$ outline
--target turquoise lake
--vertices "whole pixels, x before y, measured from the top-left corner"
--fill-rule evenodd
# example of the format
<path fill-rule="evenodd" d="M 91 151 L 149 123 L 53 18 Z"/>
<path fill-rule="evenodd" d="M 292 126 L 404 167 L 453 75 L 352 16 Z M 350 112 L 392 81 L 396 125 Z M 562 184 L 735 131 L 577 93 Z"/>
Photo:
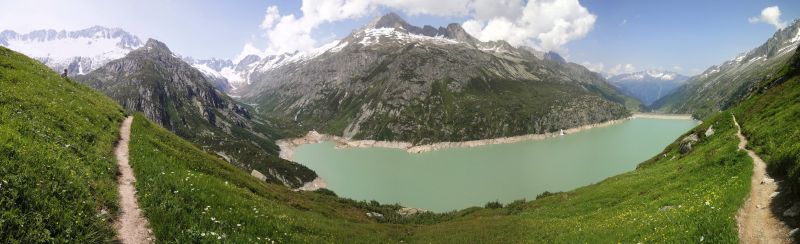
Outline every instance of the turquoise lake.
<path fill-rule="evenodd" d="M 522 198 L 531 200 L 544 191 L 566 191 L 601 181 L 608 177 L 632 170 L 641 162 L 653 157 L 683 133 L 697 125 L 698 121 L 661 119 L 637 118 L 606 127 L 596 128 L 545 140 L 534 140 L 508 144 L 490 145 L 471 148 L 453 148 L 418 154 L 410 154 L 400 149 L 363 148 L 336 149 L 333 142 L 302 145 L 295 149 L 294 160 L 314 170 L 339 196 L 359 200 L 375 200 L 387 204 L 398 203 L 404 206 L 427 209 L 437 212 L 443 212 L 475 206 L 483 206 L 487 202 L 496 200 L 505 203 Z"/>

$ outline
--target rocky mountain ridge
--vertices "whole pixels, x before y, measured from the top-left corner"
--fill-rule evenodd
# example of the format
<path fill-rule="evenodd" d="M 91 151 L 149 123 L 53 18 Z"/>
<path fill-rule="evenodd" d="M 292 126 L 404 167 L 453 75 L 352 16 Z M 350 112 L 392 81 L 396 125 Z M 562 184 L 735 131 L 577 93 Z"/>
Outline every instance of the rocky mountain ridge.
<path fill-rule="evenodd" d="M 270 122 L 252 114 L 252 109 L 235 101 L 224 93 L 216 89 L 204 74 L 171 52 L 165 44 L 151 38 L 144 46 L 129 53 L 123 58 L 112 61 L 85 76 L 78 76 L 77 79 L 104 93 L 118 102 L 127 110 L 133 112 L 142 112 L 145 116 L 178 135 L 218 155 L 230 163 L 247 171 L 257 170 L 267 176 L 268 180 L 285 184 L 294 187 L 298 187 L 316 178 L 316 174 L 304 166 L 278 158 L 278 148 L 274 141 L 282 136 Z"/>
<path fill-rule="evenodd" d="M 440 28 L 412 26 L 394 14 L 388 14 L 355 31 L 343 39 L 313 50 L 259 61 L 249 76 L 249 84 L 239 89 L 243 101 L 256 105 L 260 112 L 292 120 L 302 129 L 359 139 L 398 140 L 420 144 L 443 141 L 463 141 L 546 132 L 623 118 L 631 114 L 625 107 L 636 102 L 622 94 L 598 75 L 577 64 L 567 63 L 557 55 L 533 52 L 526 48 L 516 48 L 503 41 L 481 42 L 467 34 L 459 25 L 453 24 Z"/>
<path fill-rule="evenodd" d="M 800 20 L 796 20 L 790 25 L 777 31 L 763 44 L 755 48 L 721 64 L 712 66 L 702 73 L 689 79 L 686 83 L 667 96 L 664 97 L 653 103 L 652 107 L 662 112 L 677 113 L 691 113 L 701 119 L 716 112 L 726 109 L 742 99 L 753 86 L 760 81 L 773 77 L 791 57 L 793 52 L 800 43 Z"/>

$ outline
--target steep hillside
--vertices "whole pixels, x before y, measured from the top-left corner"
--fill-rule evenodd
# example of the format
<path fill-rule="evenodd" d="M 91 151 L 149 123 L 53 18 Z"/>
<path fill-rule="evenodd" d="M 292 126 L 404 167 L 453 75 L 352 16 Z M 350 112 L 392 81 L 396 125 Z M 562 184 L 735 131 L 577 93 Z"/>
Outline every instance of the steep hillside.
<path fill-rule="evenodd" d="M 295 121 L 299 128 L 360 139 L 397 140 L 422 144 L 440 141 L 461 141 L 546 132 L 627 117 L 630 113 L 626 107 L 639 108 L 634 99 L 621 94 L 601 77 L 577 64 L 565 63 L 555 55 L 536 53 L 524 48 L 515 48 L 505 42 L 481 42 L 469 35 L 457 23 L 438 28 L 412 26 L 394 14 L 388 14 L 357 30 L 347 37 L 312 51 L 265 58 L 254 65 L 253 71 L 249 76 L 249 85 L 236 90 L 245 102 L 256 104 L 259 112 Z"/>
<path fill-rule="evenodd" d="M 217 158 L 207 154 L 149 121 L 141 115 L 137 115 L 134 120 L 130 147 L 131 163 L 139 180 L 136 185 L 140 195 L 140 203 L 157 239 L 169 242 L 192 242 L 217 241 L 234 243 L 253 242 L 324 242 L 328 240 L 360 240 L 364 242 L 375 242 L 386 239 L 395 239 L 402 234 L 401 229 L 394 230 L 388 225 L 379 225 L 362 213 L 366 210 L 356 208 L 329 196 L 311 192 L 294 192 L 280 185 L 266 184 Z"/>
<path fill-rule="evenodd" d="M 112 149 L 117 138 L 119 124 L 123 117 L 123 110 L 110 99 L 88 87 L 63 79 L 59 75 L 37 61 L 0 46 L 0 243 L 100 243 L 112 241 L 115 237 L 110 222 L 117 211 L 117 196 L 115 180 L 116 168 L 113 160 Z"/>
<path fill-rule="evenodd" d="M 796 47 L 800 44 L 800 19 L 791 25 L 778 31 L 762 45 L 746 53 L 741 54 L 733 59 L 711 67 L 701 74 L 693 77 L 673 93 L 658 100 L 651 107 L 661 112 L 676 113 L 690 113 L 699 118 L 704 118 L 712 114 L 729 108 L 742 100 L 752 86 L 764 79 L 768 79 L 785 65 Z"/>
<path fill-rule="evenodd" d="M 639 165 L 636 170 L 612 177 L 595 184 L 564 193 L 546 194 L 531 202 L 513 204 L 494 211 L 487 210 L 473 211 L 457 219 L 421 228 L 414 235 L 411 242 L 418 243 L 436 242 L 442 237 L 447 237 L 447 242 L 458 243 L 472 242 L 483 243 L 645 243 L 652 242 L 675 243 L 736 243 L 737 231 L 734 217 L 749 190 L 752 163 L 745 153 L 737 150 L 736 132 L 730 114 L 726 113 L 712 118 L 683 135 L 659 154 Z M 686 151 L 687 137 L 697 136 L 698 141 L 692 143 L 691 150 Z M 705 132 L 713 126 L 715 133 L 707 136 Z"/>
<path fill-rule="evenodd" d="M 743 132 L 751 141 L 750 147 L 764 159 L 771 174 L 786 181 L 785 185 L 796 200 L 800 195 L 800 142 L 800 101 L 800 52 L 795 51 L 787 65 L 756 84 L 749 92 L 744 101 L 733 109 L 742 127 Z M 790 206 L 780 206 L 786 208 Z"/>
<path fill-rule="evenodd" d="M 143 112 L 146 116 L 180 136 L 216 154 L 246 171 L 257 170 L 267 176 L 272 182 L 280 182 L 293 187 L 297 187 L 316 178 L 316 174 L 302 165 L 281 159 L 277 156 L 279 150 L 273 141 L 281 136 L 270 123 L 251 114 L 251 109 L 237 102 L 218 90 L 205 78 L 203 74 L 173 54 L 163 43 L 150 39 L 144 47 L 131 52 L 123 58 L 111 62 L 87 75 L 75 78 L 103 92 L 118 102 L 129 111 Z"/>
<path fill-rule="evenodd" d="M 450 213 L 402 217 L 397 214 L 398 206 L 353 201 L 334 197 L 329 191 L 311 192 L 294 192 L 281 185 L 262 182 L 138 115 L 134 121 L 130 147 L 130 158 L 137 177 L 138 198 L 158 240 L 166 242 L 342 242 L 407 242 L 418 243 L 441 242 L 487 242 L 516 243 L 534 240 L 544 242 L 706 242 L 736 242 L 736 231 L 733 217 L 747 192 L 752 165 L 744 153 L 736 151 L 735 131 L 728 113 L 707 120 L 635 170 L 570 192 L 546 194 L 533 201 L 517 201 L 503 207 L 499 204 L 487 204 L 487 208 L 472 208 Z M 64 81 L 44 66 L 13 52 L 0 48 L 0 122 L 0 183 L 0 242 L 107 242 L 113 238 L 109 219 L 115 211 L 114 168 L 110 153 L 122 113 L 119 107 L 86 87 Z M 369 212 L 382 214 L 384 218 L 368 217 Z M 693 133 L 698 140 L 690 142 L 682 138 L 692 138 Z M 707 133 L 712 125 L 715 133 Z M 106 208 L 111 214 L 103 214 Z"/>
<path fill-rule="evenodd" d="M 684 76 L 673 72 L 666 72 L 649 70 L 639 72 L 615 75 L 608 78 L 609 83 L 620 89 L 622 93 L 638 99 L 644 106 L 649 106 L 654 102 L 662 97 L 667 95 L 683 84 L 689 77 Z"/>
<path fill-rule="evenodd" d="M 730 114 L 723 114 L 710 119 L 682 136 L 658 155 L 640 165 L 638 169 L 570 192 L 545 194 L 532 201 L 516 201 L 506 206 L 499 204 L 487 204 L 487 208 L 472 208 L 450 213 L 399 217 L 395 211 L 400 207 L 340 199 L 323 192 L 291 192 L 281 186 L 260 182 L 157 127 L 140 116 L 135 118 L 131 148 L 132 164 L 140 180 L 137 184 L 144 210 L 158 239 L 182 242 L 198 242 L 216 240 L 239 242 L 274 240 L 278 242 L 339 242 L 345 240 L 352 243 L 398 242 L 421 243 L 519 243 L 533 240 L 548 243 L 601 242 L 645 242 L 652 241 L 675 242 L 735 242 L 737 238 L 734 216 L 747 194 L 752 165 L 748 157 L 736 149 L 737 141 Z M 687 151 L 687 138 L 698 137 Z M 367 213 L 381 213 L 384 217 L 368 217 Z M 706 133 L 713 126 L 714 134 Z"/>

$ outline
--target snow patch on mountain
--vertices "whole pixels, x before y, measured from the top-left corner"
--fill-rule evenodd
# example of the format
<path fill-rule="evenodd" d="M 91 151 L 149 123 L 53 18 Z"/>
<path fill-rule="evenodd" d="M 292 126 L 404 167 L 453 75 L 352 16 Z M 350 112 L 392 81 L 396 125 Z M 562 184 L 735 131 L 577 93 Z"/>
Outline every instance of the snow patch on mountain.
<path fill-rule="evenodd" d="M 623 74 L 618 75 L 607 78 L 613 83 L 616 81 L 670 81 L 678 79 L 684 77 L 674 72 L 668 72 L 653 70 L 642 71 L 633 73 Z"/>
<path fill-rule="evenodd" d="M 399 41 L 403 43 L 421 42 L 425 41 L 440 44 L 456 44 L 461 43 L 455 40 L 450 39 L 440 35 L 436 36 L 429 36 L 410 33 L 401 28 L 392 28 L 385 27 L 381 28 L 374 28 L 366 29 L 359 33 L 356 37 L 361 39 L 358 43 L 364 46 L 368 46 L 376 44 L 385 39 Z"/>
<path fill-rule="evenodd" d="M 19 34 L 13 31 L 7 30 L 0 33 L 0 44 L 6 47 L 34 58 L 57 71 L 68 69 L 71 74 L 84 74 L 98 68 L 112 60 L 124 57 L 129 52 L 143 45 L 139 38 L 120 29 L 97 26 L 76 31 L 37 30 L 26 34 Z"/>

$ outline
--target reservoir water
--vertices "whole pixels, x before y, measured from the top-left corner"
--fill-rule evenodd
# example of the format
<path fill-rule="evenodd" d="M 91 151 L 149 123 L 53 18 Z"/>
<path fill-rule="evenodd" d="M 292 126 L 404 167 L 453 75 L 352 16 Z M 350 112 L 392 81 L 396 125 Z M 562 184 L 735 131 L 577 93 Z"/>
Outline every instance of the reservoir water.
<path fill-rule="evenodd" d="M 524 198 L 530 200 L 544 191 L 566 191 L 601 181 L 608 177 L 632 170 L 641 162 L 655 155 L 680 135 L 697 125 L 698 121 L 688 120 L 636 118 L 615 125 L 587 130 L 550 139 L 525 141 L 509 144 L 490 145 L 471 148 L 453 148 L 418 154 L 410 154 L 400 149 L 374 148 L 358 148 L 336 149 L 333 142 L 302 145 L 295 149 L 294 160 L 314 170 L 339 196 L 359 200 L 375 200 L 387 204 L 398 203 L 404 206 L 428 209 L 437 212 L 443 212 L 475 206 L 482 206 L 487 202 L 496 200 L 505 203 Z"/>

